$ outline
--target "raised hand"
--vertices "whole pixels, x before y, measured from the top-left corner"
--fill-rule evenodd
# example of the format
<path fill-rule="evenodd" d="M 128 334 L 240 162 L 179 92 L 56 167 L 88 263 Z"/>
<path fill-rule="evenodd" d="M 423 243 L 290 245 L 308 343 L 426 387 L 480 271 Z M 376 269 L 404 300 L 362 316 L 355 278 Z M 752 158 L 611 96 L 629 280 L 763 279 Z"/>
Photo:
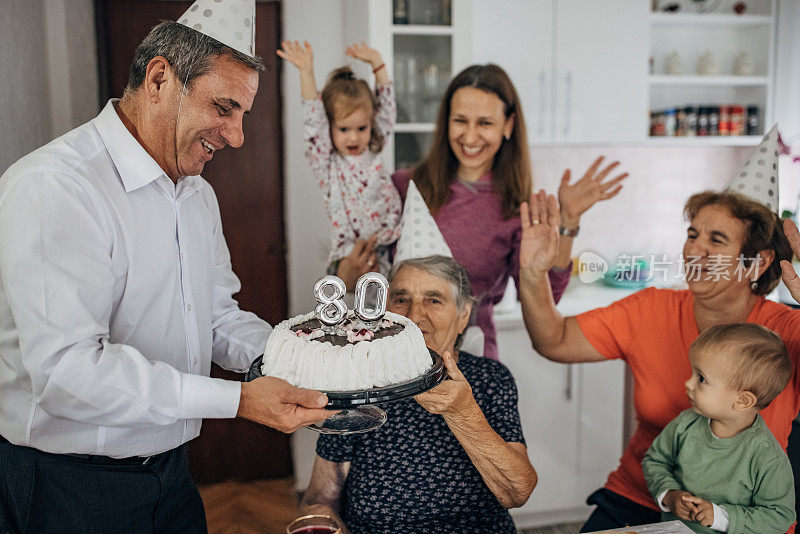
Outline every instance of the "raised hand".
<path fill-rule="evenodd" d="M 576 228 L 579 224 L 580 216 L 598 201 L 607 200 L 617 195 L 622 188 L 621 182 L 628 176 L 627 172 L 618 175 L 612 179 L 606 180 L 609 174 L 619 165 L 618 160 L 598 171 L 604 158 L 600 155 L 587 170 L 583 177 L 574 184 L 570 184 L 571 173 L 569 169 L 564 171 L 558 191 L 558 199 L 561 207 L 562 223 L 569 228 Z"/>
<path fill-rule="evenodd" d="M 782 278 L 784 283 L 791 294 L 795 301 L 800 302 L 800 280 L 791 263 L 783 259 L 780 263 L 782 271 Z M 797 227 L 792 220 L 786 219 L 783 224 L 783 229 L 795 256 L 800 256 L 800 233 Z"/>
<path fill-rule="evenodd" d="M 557 200 L 553 195 L 548 195 L 541 189 L 537 194 L 531 195 L 530 202 L 520 205 L 520 217 L 522 229 L 522 234 L 520 246 L 520 270 L 532 269 L 538 274 L 543 274 L 551 268 L 558 252 L 559 228 L 561 221 Z"/>
<path fill-rule="evenodd" d="M 301 97 L 307 100 L 315 99 L 317 95 L 316 82 L 314 78 L 313 61 L 313 50 L 310 44 L 305 40 L 302 45 L 297 41 L 286 40 L 282 42 L 282 48 L 276 51 L 278 56 L 288 61 L 297 67 L 300 73 Z"/>
<path fill-rule="evenodd" d="M 349 56 L 370 64 L 373 69 L 377 68 L 384 63 L 380 52 L 368 46 L 364 41 L 360 43 L 355 43 L 349 46 L 345 49 L 345 53 Z"/>
<path fill-rule="evenodd" d="M 365 42 L 351 44 L 346 48 L 345 53 L 349 56 L 367 63 L 371 66 L 375 75 L 375 80 L 378 85 L 385 85 L 390 82 L 388 72 L 381 54 L 376 50 L 368 46 Z"/>
<path fill-rule="evenodd" d="M 458 368 L 450 353 L 445 351 L 442 356 L 448 375 L 450 379 L 444 381 L 433 389 L 415 396 L 415 400 L 426 410 L 431 413 L 442 415 L 446 417 L 455 417 L 468 414 L 478 406 L 472 394 L 472 389 L 466 379 Z"/>
<path fill-rule="evenodd" d="M 313 72 L 313 50 L 310 44 L 306 40 L 302 45 L 297 41 L 292 41 L 286 40 L 282 42 L 282 49 L 277 50 L 277 55 L 293 64 L 301 71 L 309 71 Z"/>

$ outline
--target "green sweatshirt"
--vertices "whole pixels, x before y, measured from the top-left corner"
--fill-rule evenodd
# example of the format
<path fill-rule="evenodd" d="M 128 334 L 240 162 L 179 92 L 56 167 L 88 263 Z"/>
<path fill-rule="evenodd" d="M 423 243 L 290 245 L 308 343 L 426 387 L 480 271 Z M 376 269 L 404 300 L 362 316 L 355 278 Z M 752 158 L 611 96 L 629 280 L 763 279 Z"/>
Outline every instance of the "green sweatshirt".
<path fill-rule="evenodd" d="M 784 533 L 795 520 L 793 473 L 788 458 L 759 414 L 753 425 L 732 438 L 720 439 L 713 436 L 708 419 L 688 409 L 672 420 L 656 438 L 643 458 L 642 464 L 649 491 L 655 497 L 667 490 L 683 490 L 723 507 L 729 515 L 729 534 L 752 533 L 757 534 Z M 712 533 L 717 532 L 694 521 L 683 522 L 695 532 Z M 672 514 L 663 513 L 662 520 L 676 520 Z"/>

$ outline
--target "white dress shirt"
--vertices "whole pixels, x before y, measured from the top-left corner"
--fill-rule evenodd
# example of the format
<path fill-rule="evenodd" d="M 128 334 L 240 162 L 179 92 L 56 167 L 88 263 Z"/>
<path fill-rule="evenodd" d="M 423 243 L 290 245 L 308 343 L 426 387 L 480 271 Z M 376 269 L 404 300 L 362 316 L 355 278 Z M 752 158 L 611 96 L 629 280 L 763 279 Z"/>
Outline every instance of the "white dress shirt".
<path fill-rule="evenodd" d="M 0 177 L 0 434 L 11 442 L 50 452 L 95 454 L 116 457 L 147 456 L 175 448 L 200 434 L 201 418 L 231 418 L 237 414 L 241 383 L 209 377 L 211 360 L 229 370 L 244 371 L 264 350 L 271 327 L 253 314 L 241 311 L 233 297 L 241 285 L 232 271 L 215 195 L 210 185 L 199 176 L 184 177 L 175 185 L 124 126 L 110 100 L 101 113 L 90 121 L 19 160 Z"/>

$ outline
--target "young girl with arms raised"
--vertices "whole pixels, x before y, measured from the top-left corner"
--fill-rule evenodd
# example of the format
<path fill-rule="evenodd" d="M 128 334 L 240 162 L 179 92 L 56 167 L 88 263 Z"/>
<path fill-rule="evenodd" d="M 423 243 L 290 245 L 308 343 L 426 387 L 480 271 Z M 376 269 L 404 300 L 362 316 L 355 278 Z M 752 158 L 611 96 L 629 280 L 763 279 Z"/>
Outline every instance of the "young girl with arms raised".
<path fill-rule="evenodd" d="M 313 66 L 313 51 L 308 42 L 284 41 L 277 54 L 299 69 L 304 113 L 306 156 L 322 192 L 330 223 L 331 249 L 329 256 L 329 271 L 335 273 L 341 260 L 350 254 L 356 244 L 366 252 L 368 266 L 386 274 L 390 265 L 388 246 L 398 239 L 400 230 L 401 200 L 384 166 L 380 153 L 389 135 L 393 132 L 396 114 L 394 90 L 380 53 L 363 43 L 350 45 L 346 50 L 346 55 L 371 64 L 376 84 L 374 94 L 365 80 L 356 78 L 348 67 L 341 67 L 331 73 L 321 93 L 317 92 Z"/>

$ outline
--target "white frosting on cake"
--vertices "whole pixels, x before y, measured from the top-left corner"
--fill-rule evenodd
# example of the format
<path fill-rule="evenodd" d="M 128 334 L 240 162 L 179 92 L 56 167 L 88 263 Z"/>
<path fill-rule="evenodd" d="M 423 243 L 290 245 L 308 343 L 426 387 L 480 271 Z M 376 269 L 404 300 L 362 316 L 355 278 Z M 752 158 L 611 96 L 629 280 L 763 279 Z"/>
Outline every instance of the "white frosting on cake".
<path fill-rule="evenodd" d="M 314 313 L 293 317 L 278 324 L 269 336 L 261 370 L 262 375 L 279 377 L 296 386 L 325 391 L 339 391 L 360 390 L 397 384 L 420 376 L 432 367 L 432 360 L 420 330 L 412 321 L 401 315 L 386 312 L 385 319 L 404 326 L 403 330 L 395 335 L 339 346 L 300 335 L 290 328 L 314 318 Z"/>

